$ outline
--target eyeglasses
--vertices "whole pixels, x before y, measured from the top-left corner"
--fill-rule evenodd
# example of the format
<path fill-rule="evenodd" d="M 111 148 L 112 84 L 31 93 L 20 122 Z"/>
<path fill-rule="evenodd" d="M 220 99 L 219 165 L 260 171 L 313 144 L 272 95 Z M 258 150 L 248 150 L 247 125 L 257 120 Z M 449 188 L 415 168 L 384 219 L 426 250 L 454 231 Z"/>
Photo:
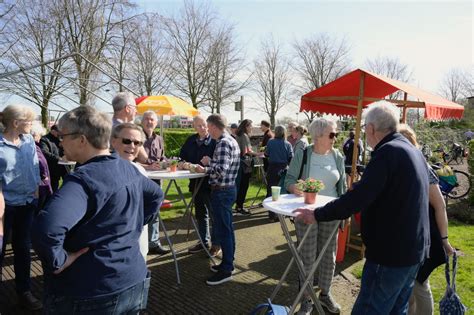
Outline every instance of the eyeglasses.
<path fill-rule="evenodd" d="M 81 133 L 77 132 L 72 132 L 74 133 L 69 133 L 65 134 L 59 133 L 58 136 L 59 141 L 63 141 L 64 139 L 64 137 L 74 135 L 78 135 Z"/>
<path fill-rule="evenodd" d="M 121 138 L 121 140 L 122 144 L 127 145 L 129 145 L 133 143 L 136 146 L 141 146 L 143 145 L 143 141 L 133 140 L 126 138 Z"/>
<path fill-rule="evenodd" d="M 338 134 L 339 133 L 334 132 L 330 132 L 332 133 L 329 133 L 329 138 L 332 139 L 337 138 Z"/>

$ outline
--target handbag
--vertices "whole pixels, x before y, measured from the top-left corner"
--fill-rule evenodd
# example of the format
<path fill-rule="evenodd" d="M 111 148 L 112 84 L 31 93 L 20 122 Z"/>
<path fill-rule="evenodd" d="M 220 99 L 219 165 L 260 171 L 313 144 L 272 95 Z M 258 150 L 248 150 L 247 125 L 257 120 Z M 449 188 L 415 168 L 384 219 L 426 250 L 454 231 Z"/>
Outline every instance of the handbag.
<path fill-rule="evenodd" d="M 440 315 L 464 315 L 467 309 L 465 305 L 463 305 L 459 297 L 456 292 L 456 288 L 455 279 L 457 267 L 457 259 L 456 252 L 454 252 L 453 257 L 452 285 L 450 282 L 450 276 L 449 257 L 447 258 L 445 268 L 445 274 L 447 283 L 447 287 L 445 293 L 439 304 Z"/>
<path fill-rule="evenodd" d="M 269 298 L 268 301 L 269 302 L 260 304 L 251 311 L 250 315 L 287 315 L 289 311 L 289 308 L 285 306 L 273 304 L 271 302 Z"/>

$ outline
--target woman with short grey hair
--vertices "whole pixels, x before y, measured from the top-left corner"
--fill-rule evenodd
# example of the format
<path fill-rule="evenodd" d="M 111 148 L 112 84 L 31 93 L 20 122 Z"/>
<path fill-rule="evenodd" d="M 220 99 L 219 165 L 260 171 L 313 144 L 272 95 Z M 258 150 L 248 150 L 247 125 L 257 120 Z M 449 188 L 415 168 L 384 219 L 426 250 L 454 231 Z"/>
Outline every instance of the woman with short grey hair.
<path fill-rule="evenodd" d="M 0 189 L 3 194 L 5 206 L 3 222 L 3 231 L 0 235 L 2 249 L 0 253 L 0 267 L 2 264 L 6 246 L 6 236 L 4 240 L 2 236 L 12 234 L 12 244 L 14 264 L 16 289 L 20 305 L 30 310 L 39 310 L 42 306 L 42 302 L 32 295 L 30 275 L 31 269 L 31 232 L 34 213 L 36 209 L 36 191 L 40 182 L 38 158 L 33 137 L 30 134 L 32 123 L 36 115 L 31 108 L 21 105 L 9 105 L 3 110 L 2 123 L 5 129 L 0 135 Z"/>
<path fill-rule="evenodd" d="M 269 140 L 265 149 L 265 155 L 268 159 L 269 163 L 266 174 L 267 186 L 267 197 L 271 196 L 271 186 L 279 186 L 281 176 L 283 171 L 286 170 L 293 156 L 293 152 L 291 144 L 286 139 L 286 129 L 282 126 L 275 126 L 275 134 L 274 138 Z M 271 221 L 278 221 L 277 216 L 273 212 L 269 212 L 269 217 Z"/>
<path fill-rule="evenodd" d="M 333 197 L 341 196 L 347 190 L 345 175 L 344 159 L 341 153 L 333 147 L 337 136 L 336 125 L 334 121 L 322 117 L 313 121 L 309 128 L 313 143 L 304 150 L 298 150 L 290 164 L 285 181 L 285 187 L 291 194 L 302 195 L 295 185 L 298 179 L 313 178 L 322 181 L 325 187 L 318 194 Z M 327 308 L 331 313 L 340 313 L 340 307 L 330 294 L 330 290 L 335 268 L 336 248 L 337 233 L 333 233 L 340 221 L 324 222 L 318 222 L 317 226 L 309 226 L 299 221 L 295 221 L 296 236 L 300 243 L 307 229 L 311 228 L 306 240 L 302 245 L 301 254 L 306 273 L 308 273 L 324 245 L 329 239 L 329 245 L 323 255 L 315 275 L 321 292 L 319 297 L 321 304 Z M 313 306 L 309 297 L 311 292 L 306 291 L 298 314 L 311 314 Z M 306 164 L 302 157 L 306 154 Z M 301 284 L 305 280 L 300 277 Z M 300 178 L 300 169 L 303 168 Z"/>

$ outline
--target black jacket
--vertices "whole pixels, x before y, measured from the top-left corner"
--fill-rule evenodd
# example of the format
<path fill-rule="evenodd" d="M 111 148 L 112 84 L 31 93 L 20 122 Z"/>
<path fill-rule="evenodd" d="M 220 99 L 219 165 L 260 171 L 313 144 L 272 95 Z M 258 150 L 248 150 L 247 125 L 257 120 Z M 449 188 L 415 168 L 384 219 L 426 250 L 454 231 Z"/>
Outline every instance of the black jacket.
<path fill-rule="evenodd" d="M 430 240 L 430 233 L 428 209 L 429 199 L 429 186 L 427 165 L 421 152 L 398 133 L 391 133 L 381 140 L 374 149 L 371 159 L 360 181 L 354 184 L 354 188 L 339 198 L 316 210 L 315 217 L 317 221 L 329 221 L 348 218 L 351 214 L 361 211 L 361 233 L 366 249 L 365 257 L 373 262 L 382 265 L 396 267 L 410 266 L 422 262 L 428 255 Z"/>

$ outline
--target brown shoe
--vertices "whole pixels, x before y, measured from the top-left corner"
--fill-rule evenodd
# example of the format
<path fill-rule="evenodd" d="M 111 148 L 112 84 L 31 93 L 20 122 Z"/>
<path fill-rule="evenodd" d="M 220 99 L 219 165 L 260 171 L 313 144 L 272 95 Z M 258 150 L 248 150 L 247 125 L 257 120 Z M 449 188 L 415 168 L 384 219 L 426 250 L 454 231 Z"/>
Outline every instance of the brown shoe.
<path fill-rule="evenodd" d="M 18 296 L 20 306 L 31 311 L 38 310 L 42 309 L 43 306 L 41 301 L 36 298 L 31 292 L 32 291 L 27 291 Z"/>
<path fill-rule="evenodd" d="M 217 245 L 212 245 L 211 250 L 210 248 L 210 253 L 211 257 L 215 257 L 221 254 L 222 252 L 221 247 Z"/>

